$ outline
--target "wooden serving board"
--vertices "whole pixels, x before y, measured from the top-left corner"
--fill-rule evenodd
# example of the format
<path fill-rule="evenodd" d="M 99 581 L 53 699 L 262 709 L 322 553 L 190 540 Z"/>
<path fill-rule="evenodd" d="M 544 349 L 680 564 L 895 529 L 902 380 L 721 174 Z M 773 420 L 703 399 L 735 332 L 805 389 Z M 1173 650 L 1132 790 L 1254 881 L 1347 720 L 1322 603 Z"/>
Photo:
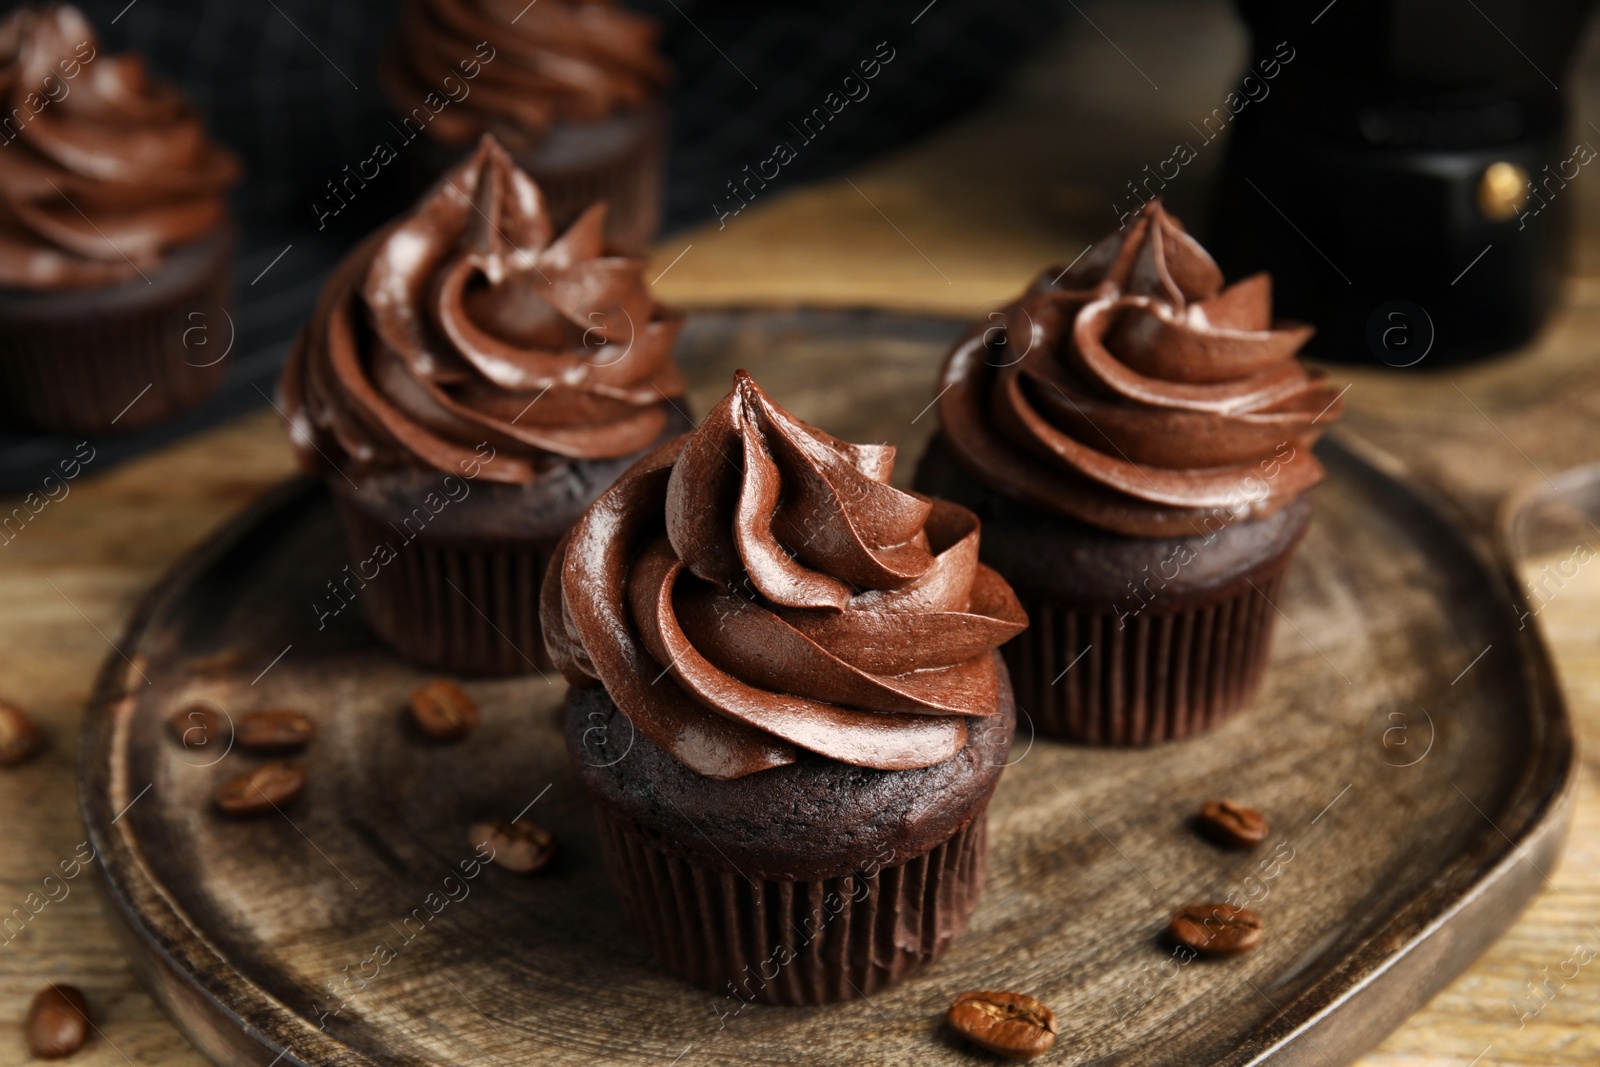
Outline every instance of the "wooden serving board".
<path fill-rule="evenodd" d="M 983 1059 L 944 1030 L 941 1016 L 953 996 L 971 988 L 1027 991 L 1056 1009 L 1061 1037 L 1046 1063 L 1154 1065 L 1343 1064 L 1372 1046 L 1483 950 L 1542 886 L 1560 851 L 1572 799 L 1573 737 L 1550 667 L 1505 570 L 1407 486 L 1333 441 L 1312 527 L 1287 584 L 1267 682 L 1253 706 L 1217 732 L 1143 752 L 1072 747 L 1032 739 L 1025 725 L 991 809 L 989 885 L 964 939 L 925 974 L 865 1001 L 814 1009 L 760 1008 L 691 987 L 658 969 L 623 917 L 605 880 L 590 812 L 567 766 L 555 718 L 564 687 L 539 678 L 464 683 L 483 708 L 482 726 L 461 744 L 429 744 L 405 722 L 407 694 L 427 676 L 387 654 L 349 609 L 318 632 L 314 604 L 345 562 L 331 505 L 319 485 L 290 483 L 189 558 L 150 597 L 105 668 L 83 734 L 79 793 L 106 878 L 111 917 L 141 978 L 198 1048 L 217 1063 L 318 1067 L 594 1063 L 959 1064 Z M 743 365 L 796 414 L 851 440 L 889 440 L 903 447 L 902 483 L 927 434 L 937 365 L 960 323 L 865 312 L 697 313 L 679 350 L 701 415 Z M 235 717 L 258 707 L 297 707 L 318 720 L 305 795 L 282 813 L 238 822 L 210 807 L 213 788 L 256 761 L 179 747 L 164 720 L 190 700 L 211 700 Z M 1178 963 L 1158 936 L 1176 908 L 1233 894 L 1252 900 L 1267 926 L 1263 948 L 1236 961 Z M 524 812 L 560 840 L 556 865 L 531 878 L 488 867 L 464 878 L 469 823 Z M 1255 853 L 1226 853 L 1197 838 L 1187 821 L 1203 802 L 1224 795 L 1255 805 L 1272 819 L 1274 836 Z"/>

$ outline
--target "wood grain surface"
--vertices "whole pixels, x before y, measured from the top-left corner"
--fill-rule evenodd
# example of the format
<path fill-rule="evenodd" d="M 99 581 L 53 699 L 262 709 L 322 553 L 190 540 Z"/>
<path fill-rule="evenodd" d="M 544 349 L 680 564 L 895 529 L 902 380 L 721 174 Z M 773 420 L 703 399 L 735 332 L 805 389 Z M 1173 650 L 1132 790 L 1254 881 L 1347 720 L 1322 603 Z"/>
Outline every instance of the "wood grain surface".
<path fill-rule="evenodd" d="M 1110 196 L 1221 99 L 1242 59 L 1242 35 L 1220 2 L 1082 3 L 1084 14 L 1043 57 L 1020 70 L 1016 87 L 945 133 L 848 178 L 797 190 L 774 189 L 723 230 L 713 224 L 663 241 L 656 258 L 662 293 L 682 303 L 809 302 L 892 305 L 975 317 L 1016 292 L 1046 263 L 1069 260 L 1113 224 Z M 0 774 L 0 887 L 6 911 L 21 904 L 85 839 L 72 793 L 77 733 L 96 668 L 140 596 L 170 565 L 292 470 L 276 415 L 264 411 L 113 472 L 87 467 L 67 498 L 47 506 L 0 554 L 0 696 L 28 707 L 49 729 L 53 744 L 38 761 Z M 1413 462 L 1437 462 L 1457 448 L 1495 476 L 1457 478 L 1459 507 L 1483 520 L 1509 488 L 1600 456 L 1592 413 L 1600 306 L 1600 184 L 1573 182 L 1581 231 L 1563 304 L 1550 328 L 1526 350 L 1456 375 L 1339 374 L 1351 382 L 1349 429 L 1353 436 L 1411 435 Z M 1477 963 L 1361 1062 L 1368 1067 L 1592 1063 L 1600 1061 L 1600 962 L 1558 977 L 1578 946 L 1600 946 L 1600 760 L 1583 748 L 1578 800 L 1568 851 L 1543 895 Z M 20 1027 L 32 995 L 45 980 L 74 982 L 87 991 L 100 1031 L 75 1064 L 195 1067 L 203 1063 L 139 988 L 82 874 L 0 949 L 0 1062 L 26 1062 Z M 1582 743 L 1600 744 L 1600 567 L 1584 566 L 1531 619 L 1554 651 Z M 1199 218 L 1218 159 L 1209 148 L 1169 191 L 1169 204 L 1185 218 Z M 1565 85 L 1576 97 L 1575 131 L 1600 118 L 1595 91 L 1596 39 L 1591 32 Z M 1522 568 L 1531 583 L 1572 554 L 1558 547 Z M 1557 404 L 1559 417 L 1540 414 L 1543 403 Z M 1160 85 L 1153 91 L 1133 62 Z"/>

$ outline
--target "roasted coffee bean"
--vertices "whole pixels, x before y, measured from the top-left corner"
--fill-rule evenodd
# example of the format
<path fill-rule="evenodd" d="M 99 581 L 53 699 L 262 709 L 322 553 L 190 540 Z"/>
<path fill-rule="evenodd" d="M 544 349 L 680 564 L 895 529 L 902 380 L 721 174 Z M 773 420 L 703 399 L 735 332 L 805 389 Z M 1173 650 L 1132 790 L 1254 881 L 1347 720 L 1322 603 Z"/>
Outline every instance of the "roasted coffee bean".
<path fill-rule="evenodd" d="M 242 717 L 236 729 L 236 740 L 241 747 L 255 751 L 272 752 L 288 752 L 304 747 L 316 734 L 316 725 L 300 712 L 287 709 L 254 711 Z"/>
<path fill-rule="evenodd" d="M 1270 826 L 1265 818 L 1255 810 L 1227 799 L 1206 803 L 1198 816 L 1198 825 L 1202 833 L 1219 844 L 1235 848 L 1249 848 L 1261 843 L 1270 835 Z"/>
<path fill-rule="evenodd" d="M 452 740 L 466 736 L 479 722 L 479 711 L 475 702 L 455 684 L 445 680 L 434 680 L 414 691 L 410 703 L 413 718 L 420 729 L 430 737 L 439 740 Z"/>
<path fill-rule="evenodd" d="M 294 800 L 302 790 L 307 776 L 302 766 L 289 761 L 277 761 L 260 766 L 226 782 L 217 789 L 215 796 L 218 806 L 227 813 L 237 815 L 256 814 L 271 811 Z"/>
<path fill-rule="evenodd" d="M 226 747 L 230 726 L 225 714 L 216 708 L 206 704 L 196 703 L 187 706 L 174 713 L 168 720 L 170 731 L 186 749 L 207 749 L 215 745 L 219 750 Z"/>
<path fill-rule="evenodd" d="M 1202 955 L 1220 957 L 1240 955 L 1257 947 L 1262 937 L 1262 923 L 1260 917 L 1251 910 L 1222 903 L 1190 905 L 1177 913 L 1169 924 L 1169 935 L 1178 943 Z"/>
<path fill-rule="evenodd" d="M 960 994 L 952 1004 L 947 1014 L 948 1024 L 967 1040 L 990 1052 L 1012 1059 L 1027 1059 L 1040 1055 L 1051 1048 L 1057 1036 L 1057 1026 L 1053 1012 L 1038 1000 L 1023 993 L 976 991 Z"/>
<path fill-rule="evenodd" d="M 86 1042 L 90 1026 L 86 999 L 81 991 L 71 986 L 52 983 L 39 992 L 32 1001 L 26 1025 L 28 1046 L 34 1056 L 43 1059 L 61 1058 L 77 1052 Z"/>
<path fill-rule="evenodd" d="M 13 765 L 22 763 L 36 754 L 42 747 L 44 738 L 42 733 L 30 715 L 19 708 L 0 701 L 0 765 Z"/>
<path fill-rule="evenodd" d="M 526 820 L 511 822 L 499 820 L 473 824 L 469 831 L 469 840 L 480 856 L 508 870 L 519 873 L 533 873 L 545 867 L 555 855 L 555 842 L 551 835 L 541 827 Z"/>

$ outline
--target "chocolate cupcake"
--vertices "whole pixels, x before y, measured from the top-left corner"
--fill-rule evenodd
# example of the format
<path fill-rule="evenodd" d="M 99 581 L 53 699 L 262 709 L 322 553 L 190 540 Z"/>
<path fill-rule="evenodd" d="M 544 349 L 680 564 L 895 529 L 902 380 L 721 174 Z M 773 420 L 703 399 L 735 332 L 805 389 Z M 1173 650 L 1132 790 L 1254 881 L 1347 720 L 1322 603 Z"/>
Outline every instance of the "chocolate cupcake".
<path fill-rule="evenodd" d="M 567 700 L 567 742 L 580 779 L 596 803 L 609 870 L 630 918 L 671 971 L 729 997 L 730 1012 L 746 1001 L 806 1005 L 863 996 L 911 974 L 939 955 L 962 931 L 981 889 L 986 864 L 985 809 L 1005 763 L 1014 727 L 1014 705 L 998 646 L 1027 624 L 1006 582 L 978 561 L 979 525 L 970 511 L 890 488 L 893 448 L 845 443 L 795 420 L 740 371 L 732 392 L 697 430 L 652 452 L 597 500 L 558 552 L 543 589 L 546 639 L 553 660 L 574 687 Z"/>
<path fill-rule="evenodd" d="M 207 137 L 199 119 L 175 88 L 150 79 L 141 57 L 103 55 L 92 26 L 70 5 L 19 9 L 0 22 L 0 357 L 0 421 L 33 429 L 89 435 L 136 429 L 193 408 L 217 388 L 223 377 L 234 236 L 224 196 L 241 172 L 234 156 Z"/>
<path fill-rule="evenodd" d="M 325 474 L 343 520 L 353 564 L 330 580 L 319 620 L 358 600 L 373 629 L 404 656 L 421 664 L 467 673 L 506 674 L 533 671 L 544 658 L 538 623 L 538 587 L 554 544 L 595 497 L 644 452 L 690 426 L 679 405 L 684 383 L 670 356 L 682 317 L 655 304 L 642 277 L 643 261 L 602 252 L 603 205 L 595 205 L 557 238 L 539 188 L 488 135 L 475 153 L 446 176 L 411 212 L 365 240 L 336 269 L 290 355 L 279 391 L 296 453 L 306 469 Z"/>
<path fill-rule="evenodd" d="M 956 346 L 946 365 L 938 404 L 941 426 L 918 469 L 917 488 L 970 506 L 984 521 L 983 559 L 1011 581 L 1033 621 L 1029 631 L 1005 649 L 1020 704 L 1047 736 L 1093 743 L 1137 746 L 1191 735 L 1214 725 L 1252 698 L 1262 675 L 1285 569 L 1310 520 L 1308 491 L 1324 474 L 1310 447 L 1341 409 L 1335 391 L 1294 359 L 1312 329 L 1271 321 L 1270 278 L 1260 274 L 1228 287 L 1210 257 L 1157 202 L 1126 227 L 1099 243 L 1068 270 L 1048 270 L 994 322 L 973 328 Z"/>
<path fill-rule="evenodd" d="M 424 140 L 416 159 L 436 173 L 454 161 L 485 133 L 495 134 L 543 190 L 557 227 L 565 226 L 598 199 L 611 205 L 606 231 L 610 246 L 630 254 L 644 251 L 660 225 L 666 114 L 659 97 L 671 71 L 656 47 L 659 31 L 653 20 L 628 11 L 612 0 L 545 0 L 532 6 L 520 0 L 410 0 L 404 5 L 399 34 L 382 61 L 383 82 L 405 137 Z"/>

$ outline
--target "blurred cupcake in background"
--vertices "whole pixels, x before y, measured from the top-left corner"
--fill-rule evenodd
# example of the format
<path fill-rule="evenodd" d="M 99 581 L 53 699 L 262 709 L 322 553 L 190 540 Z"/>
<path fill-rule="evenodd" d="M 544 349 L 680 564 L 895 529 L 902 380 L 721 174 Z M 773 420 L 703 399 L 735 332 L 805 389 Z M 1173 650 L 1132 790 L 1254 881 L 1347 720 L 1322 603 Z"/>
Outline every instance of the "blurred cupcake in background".
<path fill-rule="evenodd" d="M 407 214 L 362 242 L 336 269 L 290 355 L 279 391 L 297 455 L 305 469 L 325 476 L 343 521 L 352 565 L 330 582 L 320 619 L 357 600 L 376 633 L 416 663 L 464 673 L 507 674 L 536 671 L 544 660 L 537 593 L 549 556 L 573 520 L 640 455 L 690 425 L 680 406 L 684 383 L 670 356 L 683 318 L 652 301 L 639 259 L 607 255 L 603 249 L 604 205 L 594 205 L 558 236 L 539 189 L 490 135 Z"/>
<path fill-rule="evenodd" d="M 1214 725 L 1250 700 L 1262 677 L 1284 574 L 1310 520 L 1308 492 L 1324 474 L 1310 447 L 1340 413 L 1339 393 L 1295 359 L 1312 328 L 1272 320 L 1270 279 L 1264 273 L 1227 286 L 1211 257 L 1157 201 L 1066 269 L 1048 269 L 1018 300 L 961 339 L 947 362 L 938 400 L 940 428 L 918 468 L 916 487 L 972 508 L 984 522 L 983 559 L 1011 582 L 1029 613 L 1031 628 L 1005 648 L 1020 706 L 1045 735 L 1089 743 L 1145 744 L 1191 735 Z"/>
<path fill-rule="evenodd" d="M 666 116 L 660 97 L 672 71 L 657 49 L 658 29 L 653 20 L 605 0 L 406 0 L 398 35 L 381 62 L 383 82 L 406 138 L 422 138 L 433 150 L 417 154 L 436 173 L 453 163 L 485 133 L 493 133 L 543 191 L 555 226 L 564 228 L 597 199 L 610 204 L 606 235 L 609 246 L 628 253 L 643 252 L 660 225 Z"/>
<path fill-rule="evenodd" d="M 89 435 L 126 431 L 164 420 L 200 404 L 224 378 L 234 232 L 224 193 L 241 175 L 237 159 L 208 137 L 198 117 L 176 88 L 151 78 L 141 57 L 105 55 L 87 19 L 73 6 L 19 8 L 0 23 L 0 359 L 0 421 L 27 428 Z"/>

